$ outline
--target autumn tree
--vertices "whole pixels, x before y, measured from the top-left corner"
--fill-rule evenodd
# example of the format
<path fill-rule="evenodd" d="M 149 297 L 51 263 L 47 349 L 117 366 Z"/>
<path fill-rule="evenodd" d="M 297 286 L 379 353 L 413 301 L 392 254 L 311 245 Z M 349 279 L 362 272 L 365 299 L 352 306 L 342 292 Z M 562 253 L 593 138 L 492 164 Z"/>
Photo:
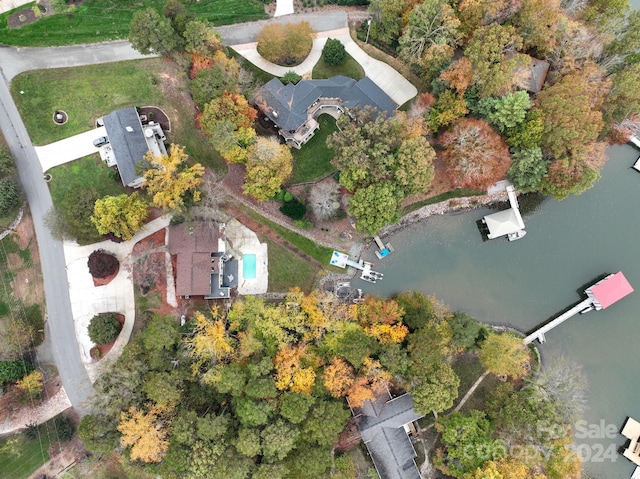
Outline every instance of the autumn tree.
<path fill-rule="evenodd" d="M 144 158 L 145 166 L 149 166 L 143 174 L 146 181 L 146 191 L 152 198 L 152 205 L 167 210 L 180 211 L 185 205 L 185 197 L 191 201 L 196 202 L 200 200 L 200 193 L 197 189 L 201 183 L 204 172 L 204 167 L 198 163 L 187 167 L 188 156 L 185 152 L 183 147 L 172 143 L 167 155 L 156 155 L 149 151 Z"/>
<path fill-rule="evenodd" d="M 16 382 L 16 388 L 20 391 L 25 395 L 31 400 L 35 399 L 39 399 L 42 397 L 43 389 L 43 374 L 38 370 L 34 370 Z"/>
<path fill-rule="evenodd" d="M 580 194 L 591 188 L 600 177 L 600 165 L 591 164 L 588 160 L 602 158 L 602 165 L 606 157 L 602 145 L 598 146 L 595 144 L 591 147 L 582 148 L 572 155 L 563 157 L 552 162 L 548 165 L 547 172 L 539 184 L 539 188 L 542 193 L 550 195 L 559 200 L 565 199 L 572 194 Z M 589 159 L 589 152 L 595 153 L 593 157 Z"/>
<path fill-rule="evenodd" d="M 145 9 L 136 11 L 133 15 L 130 26 L 129 39 L 134 49 L 138 50 L 141 54 L 149 54 L 153 53 L 162 55 L 166 55 L 180 47 L 182 42 L 179 36 L 173 28 L 169 19 L 162 16 L 153 8 L 147 8 Z"/>
<path fill-rule="evenodd" d="M 443 156 L 450 176 L 454 185 L 460 187 L 480 188 L 484 189 L 504 177 L 509 168 L 511 162 L 506 144 L 502 138 L 483 120 L 471 118 L 463 118 L 454 125 L 451 130 L 442 135 L 441 143 L 444 147 Z"/>
<path fill-rule="evenodd" d="M 429 126 L 432 130 L 437 131 L 442 127 L 447 126 L 469 113 L 465 99 L 451 90 L 447 89 L 439 95 L 438 99 L 429 111 L 427 118 Z"/>
<path fill-rule="evenodd" d="M 640 115 L 640 63 L 636 63 L 615 73 L 611 77 L 612 87 L 604 102 L 603 108 L 604 112 L 604 120 L 609 128 L 631 119 Z"/>
<path fill-rule="evenodd" d="M 523 0 L 522 6 L 514 16 L 512 21 L 518 33 L 523 38 L 523 47 L 526 49 L 534 49 L 541 53 L 552 50 L 555 44 L 556 37 L 555 33 L 561 17 L 560 0 Z"/>
<path fill-rule="evenodd" d="M 419 65 L 430 70 L 439 70 L 453 57 L 454 51 L 462 36 L 459 30 L 460 23 L 452 7 L 445 0 L 434 0 L 416 4 L 410 11 L 408 15 L 407 23 L 399 40 L 401 57 L 407 61 Z"/>
<path fill-rule="evenodd" d="M 132 238 L 134 234 L 143 228 L 145 220 L 148 214 L 148 206 L 145 200 L 141 198 L 137 192 L 130 194 L 124 194 L 116 196 L 106 196 L 95 201 L 94 212 L 91 220 L 95 225 L 100 234 L 107 234 L 112 233 L 116 236 L 124 240 L 128 240 Z"/>
<path fill-rule="evenodd" d="M 493 23 L 500 24 L 515 14 L 522 4 L 522 0 L 462 0 L 458 6 L 458 15 L 461 20 L 461 28 L 466 35 L 470 34 L 479 28 Z"/>
<path fill-rule="evenodd" d="M 257 111 L 249 105 L 245 97 L 237 93 L 224 91 L 221 95 L 207 103 L 199 120 L 202 130 L 209 136 L 213 145 L 228 162 L 244 162 L 246 158 L 246 148 L 254 141 L 256 134 L 252 124 L 257 116 Z"/>
<path fill-rule="evenodd" d="M 517 459 L 509 458 L 504 458 L 496 460 L 490 460 L 485 463 L 474 471 L 464 476 L 467 479 L 528 479 L 534 477 L 528 466 L 524 463 Z"/>
<path fill-rule="evenodd" d="M 280 143 L 275 137 L 260 137 L 247 149 L 246 172 L 244 186 L 244 193 L 262 201 L 272 198 L 281 188 L 283 183 L 289 178 L 293 167 L 293 158 L 289 147 Z"/>
<path fill-rule="evenodd" d="M 270 23 L 264 26 L 258 33 L 256 39 L 258 53 L 269 61 L 277 64 L 286 66 L 299 64 L 305 59 L 311 50 L 315 31 L 308 22 L 304 21 L 294 24 L 290 23 L 284 24 L 274 23 Z"/>
<path fill-rule="evenodd" d="M 475 82 L 479 88 L 479 93 L 481 98 L 493 95 L 504 95 L 511 89 L 514 81 L 514 70 L 524 62 L 523 58 L 515 53 L 522 45 L 522 40 L 512 26 L 504 26 L 497 23 L 492 23 L 476 30 L 465 50 L 464 54 L 469 60 L 473 68 Z"/>
<path fill-rule="evenodd" d="M 296 393 L 310 394 L 315 383 L 316 373 L 312 367 L 303 367 L 302 361 L 306 353 L 306 347 L 296 347 L 284 346 L 276 355 L 274 362 L 274 366 L 276 370 L 276 385 L 279 390 L 287 390 Z"/>
<path fill-rule="evenodd" d="M 460 97 L 462 97 L 468 88 L 473 82 L 474 77 L 473 74 L 473 67 L 468 58 L 462 57 L 456 62 L 449 66 L 446 70 L 442 71 L 439 78 L 447 84 L 450 88 L 455 90 Z"/>
<path fill-rule="evenodd" d="M 507 333 L 500 334 L 496 333 L 491 333 L 483 343 L 481 349 L 479 356 L 482 365 L 485 369 L 494 374 L 507 376 L 518 378 L 526 374 L 525 364 L 529 362 L 529 353 L 521 338 Z"/>
<path fill-rule="evenodd" d="M 458 396 L 458 388 L 460 383 L 460 379 L 450 366 L 444 362 L 439 362 L 434 365 L 429 373 L 425 376 L 424 380 L 411 391 L 416 411 L 425 414 L 433 413 L 437 418 L 437 413 L 444 411 L 452 407 L 454 401 Z"/>
<path fill-rule="evenodd" d="M 369 26 L 370 32 L 370 36 L 384 44 L 392 44 L 397 40 L 401 33 L 403 25 L 403 15 L 411 3 L 409 0 L 371 0 L 369 4 L 369 11 L 373 16 L 372 22 Z"/>
<path fill-rule="evenodd" d="M 557 83 L 545 89 L 537 95 L 537 100 L 544 123 L 544 127 L 541 144 L 552 152 L 554 156 L 560 157 L 572 151 L 583 147 L 595 140 L 603 128 L 604 124 L 600 109 L 609 88 L 607 81 L 603 80 L 602 72 L 596 65 L 589 65 L 582 69 L 566 75 Z"/>
<path fill-rule="evenodd" d="M 190 84 L 190 89 L 194 100 L 200 109 L 204 109 L 206 104 L 221 95 L 223 91 L 236 91 L 240 83 L 241 70 L 237 61 L 233 58 L 228 58 L 222 50 L 217 50 L 209 59 L 208 67 L 198 70 L 195 74 Z"/>
<path fill-rule="evenodd" d="M 168 448 L 169 444 L 167 440 L 167 431 L 163 421 L 159 418 L 160 412 L 157 407 L 153 407 L 147 412 L 133 407 L 127 412 L 122 412 L 120 416 L 120 422 L 117 428 L 122 435 L 120 440 L 121 446 L 125 448 L 130 447 L 130 453 L 132 459 L 147 463 L 157 463 L 161 461 Z"/>
<path fill-rule="evenodd" d="M 194 330 L 193 335 L 185 339 L 185 346 L 190 356 L 195 359 L 192 368 L 193 372 L 202 371 L 205 375 L 220 362 L 227 360 L 232 356 L 234 349 L 235 341 L 230 335 L 226 328 L 223 318 L 219 314 L 217 309 L 213 309 L 210 317 L 205 316 L 202 312 L 197 312 L 194 317 Z"/>
<path fill-rule="evenodd" d="M 355 378 L 354 370 L 347 362 L 338 357 L 334 357 L 330 365 L 325 368 L 323 376 L 324 385 L 333 397 L 339 398 L 345 396 L 353 385 Z"/>

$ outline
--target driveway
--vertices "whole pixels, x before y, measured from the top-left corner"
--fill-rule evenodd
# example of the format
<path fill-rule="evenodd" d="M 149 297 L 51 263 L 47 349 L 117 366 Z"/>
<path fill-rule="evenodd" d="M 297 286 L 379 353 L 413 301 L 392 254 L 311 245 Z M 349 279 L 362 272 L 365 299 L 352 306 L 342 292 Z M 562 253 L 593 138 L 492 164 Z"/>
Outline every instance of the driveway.
<path fill-rule="evenodd" d="M 43 146 L 34 146 L 35 150 L 44 173 L 51 168 L 98 152 L 98 148 L 93 145 L 93 141 L 98 138 L 106 135 L 106 131 L 105 127 L 98 127 L 98 128 Z"/>
<path fill-rule="evenodd" d="M 339 29 L 321 32 L 316 35 L 311 52 L 304 62 L 294 67 L 283 67 L 272 63 L 264 59 L 257 51 L 257 42 L 235 45 L 230 45 L 234 50 L 261 69 L 279 77 L 290 71 L 294 71 L 303 77 L 310 74 L 314 66 L 319 60 L 327 38 L 339 39 L 345 46 L 346 51 L 363 67 L 365 74 L 397 104 L 402 105 L 417 95 L 417 89 L 397 71 L 387 64 L 371 57 L 359 47 L 357 43 L 352 40 L 347 26 Z"/>

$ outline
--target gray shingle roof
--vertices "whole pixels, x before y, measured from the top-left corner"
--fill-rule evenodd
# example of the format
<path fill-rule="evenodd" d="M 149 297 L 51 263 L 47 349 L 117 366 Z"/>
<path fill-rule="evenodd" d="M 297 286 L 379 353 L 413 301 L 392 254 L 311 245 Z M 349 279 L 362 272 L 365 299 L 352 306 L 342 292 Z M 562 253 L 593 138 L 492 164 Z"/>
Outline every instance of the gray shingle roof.
<path fill-rule="evenodd" d="M 360 413 L 358 427 L 364 442 L 367 447 L 381 479 L 420 479 L 421 477 L 414 460 L 416 453 L 403 426 L 418 419 L 423 416 L 415 412 L 413 408 L 413 400 L 411 394 L 405 394 L 394 399 L 388 400 L 384 399 L 374 402 L 368 401 L 359 411 Z"/>
<path fill-rule="evenodd" d="M 137 179 L 140 176 L 135 173 L 135 165 L 141 161 L 149 149 L 142 128 L 136 108 L 133 107 L 114 111 L 104 117 L 104 124 L 114 155 L 123 184 L 128 185 Z"/>
<path fill-rule="evenodd" d="M 279 79 L 274 78 L 260 88 L 253 100 L 254 104 L 280 128 L 287 131 L 294 131 L 301 127 L 307 119 L 307 110 L 318 98 L 340 98 L 346 107 L 350 108 L 358 106 L 363 107 L 370 105 L 385 113 L 389 113 L 397 108 L 397 104 L 369 78 L 365 77 L 358 82 L 345 76 L 336 76 L 325 80 L 302 80 L 296 85 L 291 84 L 283 85 Z"/>

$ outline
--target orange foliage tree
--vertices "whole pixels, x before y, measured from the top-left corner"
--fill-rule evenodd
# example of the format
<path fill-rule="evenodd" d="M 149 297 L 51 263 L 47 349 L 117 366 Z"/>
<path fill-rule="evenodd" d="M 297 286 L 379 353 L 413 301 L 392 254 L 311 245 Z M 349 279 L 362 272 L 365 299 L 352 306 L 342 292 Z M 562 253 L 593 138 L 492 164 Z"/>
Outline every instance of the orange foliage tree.
<path fill-rule="evenodd" d="M 325 368 L 323 378 L 325 386 L 333 397 L 338 398 L 345 396 L 350 390 L 354 384 L 355 380 L 355 373 L 352 366 L 341 358 L 334 357 L 330 365 Z"/>
<path fill-rule="evenodd" d="M 312 366 L 304 367 L 301 360 L 307 359 L 307 346 L 290 347 L 288 344 L 278 351 L 274 360 L 274 366 L 276 370 L 276 387 L 280 390 L 287 390 L 294 392 L 306 394 L 310 394 L 315 382 L 316 374 Z"/>
<path fill-rule="evenodd" d="M 486 121 L 472 118 L 462 118 L 447 132 L 442 135 L 441 143 L 444 148 L 442 156 L 446 164 L 448 173 L 455 187 L 462 187 L 484 189 L 504 177 L 509 168 L 511 161 L 507 146 L 502 137 L 492 129 Z"/>

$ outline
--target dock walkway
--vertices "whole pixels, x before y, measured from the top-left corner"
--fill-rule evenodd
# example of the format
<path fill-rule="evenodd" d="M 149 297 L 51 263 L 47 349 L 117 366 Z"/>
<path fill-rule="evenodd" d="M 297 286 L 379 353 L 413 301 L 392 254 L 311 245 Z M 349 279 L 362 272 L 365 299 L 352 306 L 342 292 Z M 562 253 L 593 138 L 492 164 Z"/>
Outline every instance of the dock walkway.
<path fill-rule="evenodd" d="M 592 298 L 587 298 L 556 318 L 542 326 L 529 335 L 524 339 L 524 343 L 528 344 L 538 339 L 540 343 L 545 343 L 545 333 L 546 333 L 577 314 L 585 310 L 593 307 Z"/>

